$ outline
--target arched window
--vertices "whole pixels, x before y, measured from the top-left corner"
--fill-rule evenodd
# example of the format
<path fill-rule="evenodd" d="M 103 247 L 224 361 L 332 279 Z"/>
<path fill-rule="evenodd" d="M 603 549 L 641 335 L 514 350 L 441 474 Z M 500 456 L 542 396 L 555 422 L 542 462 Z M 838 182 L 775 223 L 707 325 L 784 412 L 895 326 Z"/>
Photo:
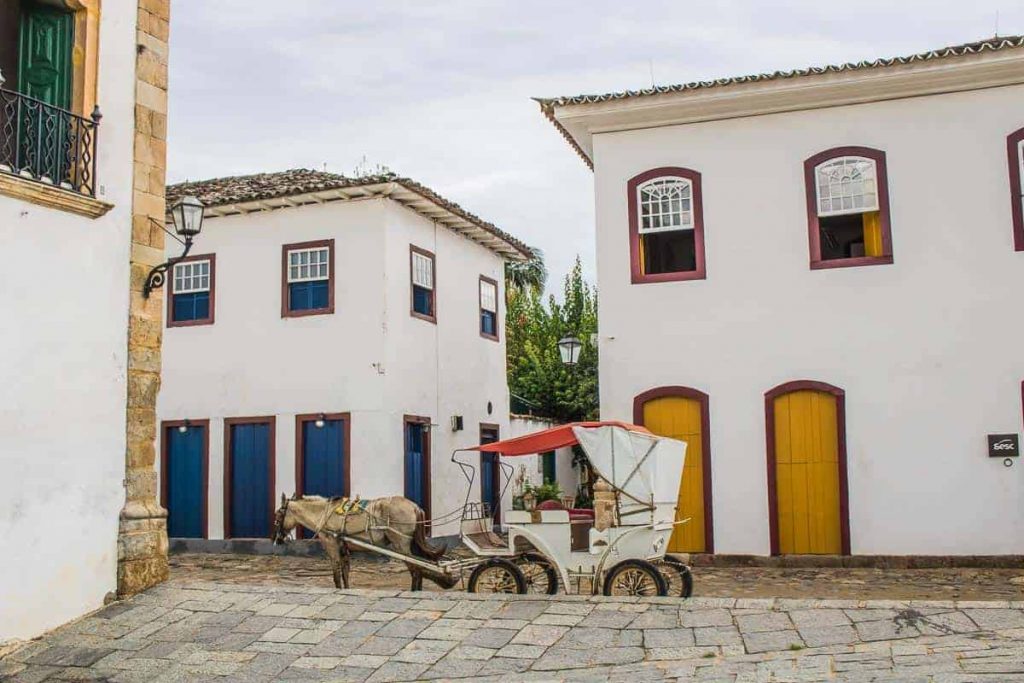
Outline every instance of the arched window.
<path fill-rule="evenodd" d="M 628 184 L 631 266 L 632 283 L 701 279 L 705 276 L 702 208 L 700 174 L 686 168 L 664 167 L 650 170 L 631 179 Z"/>
<path fill-rule="evenodd" d="M 807 200 L 811 269 L 892 263 L 892 256 L 885 152 L 861 147 L 844 147 L 825 151 L 805 161 L 805 180 L 807 187 Z"/>
<path fill-rule="evenodd" d="M 1008 136 L 1007 141 L 1008 163 L 1010 181 L 1011 203 L 1015 251 L 1024 251 L 1024 127 Z"/>

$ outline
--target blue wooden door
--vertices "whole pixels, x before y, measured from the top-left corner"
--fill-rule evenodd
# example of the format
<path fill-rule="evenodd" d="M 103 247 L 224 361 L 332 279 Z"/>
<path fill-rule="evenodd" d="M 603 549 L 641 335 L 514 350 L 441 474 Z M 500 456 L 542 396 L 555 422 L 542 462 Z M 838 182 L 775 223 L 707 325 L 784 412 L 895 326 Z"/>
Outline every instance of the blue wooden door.
<path fill-rule="evenodd" d="M 322 427 L 317 427 L 314 419 L 301 422 L 302 436 L 302 493 L 306 495 L 318 495 L 326 497 L 342 496 L 346 494 L 346 483 L 348 474 L 345 470 L 345 421 L 338 419 L 324 419 Z M 307 531 L 304 536 L 310 537 Z"/>
<path fill-rule="evenodd" d="M 498 462 L 499 455 L 491 453 L 481 453 L 481 466 L 480 470 L 481 480 L 481 500 L 488 504 L 495 524 L 499 524 L 501 511 L 500 498 L 500 468 Z M 481 445 L 498 441 L 498 431 L 493 428 L 481 428 Z"/>
<path fill-rule="evenodd" d="M 166 479 L 166 499 L 168 536 L 176 538 L 205 538 L 204 498 L 206 494 L 204 483 L 206 479 L 205 445 L 206 441 L 205 426 L 190 425 L 183 433 L 177 426 L 165 429 L 166 451 L 166 470 L 163 474 Z"/>
<path fill-rule="evenodd" d="M 229 454 L 230 488 L 230 511 L 228 535 L 233 538 L 266 538 L 270 537 L 271 493 L 271 456 L 270 423 L 256 423 L 234 424 L 230 426 L 230 450 Z"/>
<path fill-rule="evenodd" d="M 404 496 L 418 505 L 425 511 L 429 509 L 428 490 L 428 464 L 426 426 L 421 423 L 407 422 L 406 427 L 405 441 L 404 486 Z"/>

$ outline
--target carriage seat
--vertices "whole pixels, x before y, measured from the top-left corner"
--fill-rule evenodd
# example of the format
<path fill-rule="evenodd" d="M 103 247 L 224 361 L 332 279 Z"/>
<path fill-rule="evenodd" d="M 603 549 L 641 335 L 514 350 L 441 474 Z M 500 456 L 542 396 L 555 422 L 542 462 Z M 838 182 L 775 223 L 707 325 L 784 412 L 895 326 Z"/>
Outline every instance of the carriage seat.
<path fill-rule="evenodd" d="M 594 511 L 590 509 L 565 509 L 559 501 L 549 500 L 538 504 L 537 509 L 544 511 L 566 510 L 571 525 L 570 532 L 570 542 L 571 550 L 575 552 L 586 552 L 589 548 L 589 531 L 594 523 Z"/>
<path fill-rule="evenodd" d="M 570 522 L 593 522 L 594 518 L 594 511 L 591 509 L 580 508 L 582 509 L 570 508 L 568 510 Z M 537 509 L 542 510 L 565 510 L 564 506 L 559 501 L 551 500 L 546 500 L 537 505 Z"/>

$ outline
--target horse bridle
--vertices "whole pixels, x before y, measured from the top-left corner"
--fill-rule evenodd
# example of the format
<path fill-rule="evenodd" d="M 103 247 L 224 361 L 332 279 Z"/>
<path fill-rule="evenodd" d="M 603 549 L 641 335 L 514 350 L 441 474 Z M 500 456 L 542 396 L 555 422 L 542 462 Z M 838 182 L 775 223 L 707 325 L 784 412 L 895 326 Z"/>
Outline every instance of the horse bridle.
<path fill-rule="evenodd" d="M 283 525 L 287 512 L 290 499 L 283 497 L 284 502 L 280 509 L 279 508 L 275 515 L 273 545 L 285 544 L 289 542 L 288 535 L 283 532 Z"/>

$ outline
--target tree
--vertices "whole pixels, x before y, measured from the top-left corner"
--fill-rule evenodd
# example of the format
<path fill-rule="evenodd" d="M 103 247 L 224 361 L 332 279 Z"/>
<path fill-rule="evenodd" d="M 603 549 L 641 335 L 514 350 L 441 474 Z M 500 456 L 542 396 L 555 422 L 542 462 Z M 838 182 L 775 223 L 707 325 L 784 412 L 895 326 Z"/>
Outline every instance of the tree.
<path fill-rule="evenodd" d="M 543 251 L 537 248 L 531 248 L 532 258 L 521 262 L 507 261 L 505 269 L 506 292 L 523 292 L 529 290 L 535 290 L 542 293 L 547 282 L 548 273 L 544 259 Z"/>
<path fill-rule="evenodd" d="M 581 263 L 577 256 L 574 267 L 564 280 L 564 299 L 560 304 L 554 296 L 549 296 L 545 305 L 540 291 L 536 288 L 508 289 L 507 316 L 506 327 L 509 383 L 510 391 L 530 404 L 534 414 L 563 421 L 595 419 L 598 415 L 597 349 L 590 339 L 597 331 L 597 291 L 583 279 Z M 561 361 L 557 343 L 564 336 L 576 336 L 583 343 L 578 364 L 572 367 L 565 366 Z"/>

